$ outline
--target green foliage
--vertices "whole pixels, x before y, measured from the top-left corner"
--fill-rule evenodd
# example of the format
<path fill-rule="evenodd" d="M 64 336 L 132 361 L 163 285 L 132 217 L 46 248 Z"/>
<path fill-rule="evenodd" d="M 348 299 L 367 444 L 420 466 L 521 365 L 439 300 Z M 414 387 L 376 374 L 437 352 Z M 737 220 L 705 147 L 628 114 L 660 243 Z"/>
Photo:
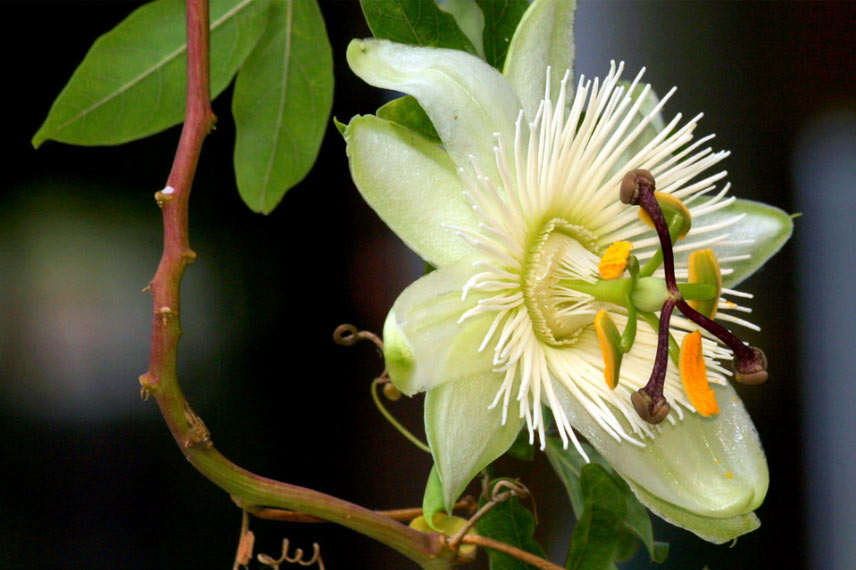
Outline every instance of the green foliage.
<path fill-rule="evenodd" d="M 638 500 L 625 481 L 613 471 L 606 461 L 589 444 L 582 444 L 592 463 L 587 465 L 581 455 L 571 446 L 565 450 L 560 440 L 554 437 L 548 437 L 546 450 L 548 459 L 568 492 L 578 523 L 571 538 L 569 561 L 579 565 L 581 560 L 592 560 L 593 568 L 609 567 L 599 565 L 606 552 L 610 553 L 609 563 L 625 559 L 634 553 L 636 548 L 629 545 L 637 539 L 645 545 L 653 562 L 662 562 L 668 554 L 668 545 L 654 541 L 653 530 L 648 512 Z M 619 519 L 608 540 L 604 537 L 605 529 L 613 527 L 613 516 Z M 586 491 L 586 470 L 591 471 L 588 491 Z M 602 477 L 603 472 L 609 477 L 609 483 Z M 589 566 L 567 566 L 575 568 L 589 568 Z M 598 469 L 590 469 L 591 465 L 596 465 Z M 584 543 L 575 545 L 580 539 Z"/>
<path fill-rule="evenodd" d="M 518 496 L 511 496 L 510 498 L 497 504 L 479 519 L 476 524 L 476 529 L 479 534 L 514 546 L 543 558 L 545 555 L 540 545 L 534 540 L 535 520 L 531 512 L 520 504 Z M 491 570 L 529 570 L 533 567 L 519 560 L 501 552 L 487 549 Z M 483 496 L 478 503 L 481 508 L 487 501 Z M 490 481 L 489 485 L 491 489 L 500 479 Z"/>
<path fill-rule="evenodd" d="M 97 39 L 54 103 L 44 123 L 31 140 L 35 148 L 50 139 L 75 145 L 114 145 L 146 137 L 181 122 L 184 118 L 186 75 L 185 3 L 181 0 L 157 0 L 138 9 L 112 30 Z M 212 97 L 222 92 L 248 56 L 265 29 L 269 0 L 212 0 L 210 7 L 211 35 L 210 79 Z"/>
<path fill-rule="evenodd" d="M 362 9 L 369 27 L 376 38 L 412 45 L 457 49 L 476 55 L 476 49 L 457 24 L 453 16 L 439 9 L 433 0 L 361 0 Z"/>
<path fill-rule="evenodd" d="M 377 109 L 376 115 L 381 118 L 404 127 L 408 128 L 434 143 L 441 144 L 441 140 L 428 116 L 414 97 L 408 95 L 391 101 Z"/>
<path fill-rule="evenodd" d="M 484 19 L 483 41 L 485 58 L 488 63 L 501 70 L 503 67 L 510 43 L 519 22 L 529 5 L 528 0 L 476 0 L 477 5 L 482 9 Z"/>
<path fill-rule="evenodd" d="M 566 566 L 570 570 L 595 570 L 611 568 L 619 542 L 619 532 L 627 510 L 626 502 L 616 482 L 606 469 L 594 462 L 583 466 L 580 476 L 581 487 L 584 500 L 584 510 L 573 530 Z"/>
<path fill-rule="evenodd" d="M 234 159 L 238 189 L 243 200 L 254 212 L 271 213 L 287 190 L 304 178 L 315 161 L 326 127 L 331 108 L 333 91 L 332 52 L 321 13 L 315 0 L 272 0 L 268 27 L 252 54 L 238 73 L 232 105 L 237 131 Z"/>
<path fill-rule="evenodd" d="M 513 443 L 506 453 L 511 456 L 519 460 L 528 461 L 532 461 L 534 457 L 534 446 L 529 441 L 529 435 L 528 430 L 521 430 Z"/>

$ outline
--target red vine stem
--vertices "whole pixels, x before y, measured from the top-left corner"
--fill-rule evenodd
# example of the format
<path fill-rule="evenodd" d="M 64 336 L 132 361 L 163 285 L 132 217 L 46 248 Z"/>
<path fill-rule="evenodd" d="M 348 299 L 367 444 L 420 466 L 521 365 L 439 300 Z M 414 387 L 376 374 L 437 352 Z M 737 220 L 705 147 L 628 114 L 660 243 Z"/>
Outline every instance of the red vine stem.
<path fill-rule="evenodd" d="M 210 105 L 209 78 L 209 13 L 207 0 L 187 0 L 187 100 L 185 121 L 166 188 L 156 193 L 155 197 L 162 210 L 164 229 L 163 254 L 150 288 L 153 298 L 152 337 L 149 370 L 140 377 L 144 396 L 154 396 L 174 438 L 190 463 L 204 475 L 243 504 L 298 510 L 351 528 L 378 540 L 401 552 L 425 568 L 443 570 L 450 568 L 455 555 L 446 545 L 441 535 L 418 532 L 378 513 L 319 492 L 260 477 L 233 464 L 214 448 L 208 431 L 199 417 L 193 412 L 182 393 L 176 375 L 177 352 L 180 330 L 180 284 L 185 268 L 196 258 L 188 239 L 188 207 L 191 188 L 204 139 L 216 121 Z"/>

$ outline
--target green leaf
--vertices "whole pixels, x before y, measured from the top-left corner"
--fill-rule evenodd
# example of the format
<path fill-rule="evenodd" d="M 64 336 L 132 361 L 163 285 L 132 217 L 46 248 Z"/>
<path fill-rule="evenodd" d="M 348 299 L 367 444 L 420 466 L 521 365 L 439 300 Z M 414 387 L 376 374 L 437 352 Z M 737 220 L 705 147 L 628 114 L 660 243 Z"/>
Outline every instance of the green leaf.
<path fill-rule="evenodd" d="M 544 551 L 534 539 L 535 522 L 533 514 L 521 504 L 518 496 L 512 496 L 505 501 L 498 503 L 476 522 L 476 529 L 479 534 L 517 547 L 542 558 L 546 557 Z M 491 570 L 529 570 L 533 567 L 509 555 L 487 548 Z M 487 488 L 492 489 L 499 480 L 492 480 Z M 482 496 L 479 501 L 480 508 L 488 501 Z"/>
<path fill-rule="evenodd" d="M 613 477 L 605 468 L 595 463 L 591 463 L 583 466 L 580 479 L 585 508 L 572 533 L 566 568 L 573 570 L 594 570 L 610 568 L 619 543 L 618 534 L 626 514 L 626 501 L 622 490 Z"/>
<path fill-rule="evenodd" d="M 529 5 L 528 0 L 476 0 L 476 4 L 480 7 L 484 17 L 484 27 L 483 34 L 484 56 L 487 62 L 498 69 L 502 70 L 511 40 L 519 22 Z"/>
<path fill-rule="evenodd" d="M 477 54 L 475 48 L 458 26 L 453 16 L 439 9 L 433 0 L 361 0 L 361 5 L 367 22 L 374 36 L 379 39 L 385 39 L 404 44 L 455 49 Z"/>
<path fill-rule="evenodd" d="M 182 122 L 185 108 L 186 55 L 185 4 L 182 0 L 159 0 L 140 7 L 113 29 L 96 40 L 52 106 L 46 119 L 31 141 L 35 148 L 50 139 L 75 145 L 114 145 L 145 137 Z M 210 7 L 211 35 L 210 89 L 213 98 L 223 91 L 265 30 L 269 0 L 212 0 Z"/>
<path fill-rule="evenodd" d="M 423 498 L 423 516 L 427 524 L 437 532 L 443 532 L 434 526 L 434 515 L 445 510 L 445 506 L 443 496 L 443 489 L 436 463 L 432 468 L 430 472 Z"/>
<path fill-rule="evenodd" d="M 270 213 L 289 189 L 305 177 L 315 160 L 325 131 L 332 104 L 333 84 L 332 52 L 320 10 L 315 0 L 273 0 L 268 29 L 237 76 L 232 107 L 236 125 L 236 141 L 234 159 L 238 189 L 243 200 L 254 212 Z"/>
<path fill-rule="evenodd" d="M 534 457 L 534 446 L 530 444 L 528 431 L 524 431 L 522 430 L 506 453 L 511 456 L 519 460 L 528 461 L 532 461 Z"/>
<path fill-rule="evenodd" d="M 376 116 L 414 131 L 433 143 L 443 144 L 428 116 L 413 96 L 408 95 L 391 101 L 380 107 L 376 112 Z"/>
<path fill-rule="evenodd" d="M 666 555 L 656 549 L 658 543 L 654 542 L 652 525 L 647 511 L 624 480 L 616 473 L 596 450 L 587 443 L 582 443 L 583 447 L 591 462 L 603 467 L 613 477 L 616 486 L 621 492 L 625 501 L 625 514 L 620 531 L 636 538 L 645 545 L 652 560 L 658 561 L 658 555 Z M 567 490 L 574 512 L 578 519 L 582 518 L 585 505 L 585 499 L 580 479 L 582 471 L 586 464 L 584 459 L 573 446 L 564 449 L 560 439 L 548 436 L 546 448 L 548 459 Z M 665 543 L 665 554 L 669 551 Z"/>

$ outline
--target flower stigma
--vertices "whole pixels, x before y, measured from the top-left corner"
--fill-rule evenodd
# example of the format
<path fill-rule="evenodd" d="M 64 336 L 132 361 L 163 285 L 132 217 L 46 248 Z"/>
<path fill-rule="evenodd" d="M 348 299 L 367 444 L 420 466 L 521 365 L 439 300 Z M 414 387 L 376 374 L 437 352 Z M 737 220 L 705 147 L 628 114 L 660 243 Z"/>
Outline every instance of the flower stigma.
<path fill-rule="evenodd" d="M 493 370 L 503 376 L 490 408 L 501 406 L 504 425 L 513 400 L 533 442 L 538 431 L 542 450 L 546 444 L 543 403 L 551 407 L 557 432 L 566 448 L 570 442 L 585 456 L 562 405 L 556 383 L 568 391 L 613 439 L 641 446 L 656 434 L 658 422 L 682 420 L 684 412 L 713 416 L 718 408 L 708 383 L 726 384 L 728 372 L 718 361 L 733 358 L 736 380 L 752 384 L 766 379 L 766 360 L 761 350 L 745 344 L 712 317 L 755 327 L 722 311 L 738 306 L 719 297 L 724 294 L 742 295 L 722 288 L 722 271 L 709 245 L 730 243 L 724 230 L 740 221 L 740 215 L 695 229 L 691 221 L 731 204 L 727 186 L 713 196 L 706 196 L 727 173 L 699 176 L 729 154 L 698 148 L 712 137 L 690 142 L 700 115 L 681 127 L 679 114 L 646 144 L 633 145 L 672 95 L 674 88 L 646 114 L 639 109 L 651 95 L 649 85 L 636 94 L 644 68 L 629 85 L 619 82 L 624 64 L 613 65 L 604 81 L 580 79 L 573 99 L 568 98 L 569 71 L 561 82 L 556 104 L 552 103 L 548 68 L 545 95 L 531 123 L 519 113 L 512 141 L 495 132 L 494 160 L 498 177 L 489 177 L 474 156 L 471 171 L 458 169 L 467 186 L 465 195 L 478 219 L 478 229 L 452 228 L 480 254 L 474 274 L 462 288 L 464 301 L 472 290 L 480 292 L 479 298 L 457 322 L 488 313 L 494 317 L 477 351 L 493 350 Z M 691 249 L 703 250 L 686 261 L 676 261 L 676 255 Z M 681 341 L 692 334 L 685 357 L 681 362 Z M 654 172 L 663 189 L 655 190 Z M 690 244 L 673 247 L 677 241 L 686 239 Z"/>

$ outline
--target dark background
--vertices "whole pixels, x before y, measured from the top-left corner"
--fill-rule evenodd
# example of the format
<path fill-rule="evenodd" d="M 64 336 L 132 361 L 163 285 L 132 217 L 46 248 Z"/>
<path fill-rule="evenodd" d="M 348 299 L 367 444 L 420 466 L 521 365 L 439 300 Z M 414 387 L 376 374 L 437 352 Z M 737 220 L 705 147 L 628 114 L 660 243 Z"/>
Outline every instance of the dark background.
<path fill-rule="evenodd" d="M 121 21 L 139 2 L 2 2 L 6 31 L 0 38 L 5 65 L 2 95 L 3 171 L 0 207 L 0 568 L 230 568 L 241 518 L 228 496 L 197 474 L 182 457 L 152 402 L 141 402 L 137 377 L 147 368 L 151 297 L 138 292 L 151 279 L 159 258 L 162 222 L 152 196 L 165 182 L 179 134 L 177 127 L 143 141 L 112 148 L 78 148 L 49 142 L 36 152 L 28 142 L 93 39 Z M 346 321 L 377 332 L 396 295 L 421 273 L 421 265 L 362 202 L 349 177 L 343 142 L 331 125 L 315 168 L 268 217 L 249 213 L 237 195 L 230 163 L 234 134 L 228 89 L 213 105 L 221 121 L 205 145 L 191 203 L 191 243 L 200 257 L 185 275 L 179 376 L 185 391 L 224 455 L 252 471 L 329 493 L 376 509 L 418 505 L 431 460 L 399 437 L 373 408 L 367 387 L 383 366 L 371 346 L 338 347 L 330 339 L 334 327 Z M 604 76 L 610 59 L 625 59 L 630 74 L 643 65 L 657 92 L 680 87 L 665 114 L 706 112 L 698 133 L 717 132 L 716 146 L 733 151 L 725 163 L 735 194 L 807 213 L 827 195 L 800 184 L 802 157 L 830 157 L 811 146 L 831 139 L 812 125 L 826 125 L 843 137 L 832 163 L 852 170 L 856 101 L 856 3 L 581 2 L 577 24 L 577 73 Z M 850 331 L 831 328 L 834 337 L 847 339 L 842 353 L 813 348 L 830 327 L 815 328 L 805 299 L 830 299 L 826 286 L 854 273 L 852 223 L 847 222 L 854 190 L 851 176 L 838 210 L 818 210 L 842 219 L 826 250 L 813 239 L 833 222 L 818 216 L 796 224 L 797 239 L 741 288 L 755 293 L 753 321 L 765 330 L 746 338 L 767 350 L 773 380 L 762 387 L 740 389 L 765 443 L 771 470 L 771 491 L 758 513 L 764 525 L 732 547 L 707 545 L 685 532 L 658 523 L 656 538 L 672 542 L 672 554 L 663 568 L 802 568 L 856 566 L 851 526 L 827 514 L 856 512 L 848 476 L 853 465 L 848 446 L 829 448 L 827 434 L 854 433 L 834 423 L 840 418 L 811 402 L 817 391 L 846 401 L 848 376 L 817 372 L 826 360 L 849 363 Z M 414 567 L 399 555 L 352 532 L 326 525 L 295 525 L 254 520 L 260 551 L 277 554 L 282 536 L 305 549 L 318 540 L 328 569 Z M 377 108 L 381 94 L 352 76 L 343 58 L 348 39 L 369 35 L 356 2 L 321 0 L 337 68 L 333 114 L 344 121 Z M 570 506 L 541 454 L 532 465 L 507 460 L 502 471 L 533 486 L 542 522 L 539 532 L 558 561 L 571 527 Z M 416 431 L 421 430 L 421 399 L 393 404 L 394 412 Z M 627 567 L 647 568 L 644 555 Z M 828 270 L 823 252 L 834 258 Z"/>

